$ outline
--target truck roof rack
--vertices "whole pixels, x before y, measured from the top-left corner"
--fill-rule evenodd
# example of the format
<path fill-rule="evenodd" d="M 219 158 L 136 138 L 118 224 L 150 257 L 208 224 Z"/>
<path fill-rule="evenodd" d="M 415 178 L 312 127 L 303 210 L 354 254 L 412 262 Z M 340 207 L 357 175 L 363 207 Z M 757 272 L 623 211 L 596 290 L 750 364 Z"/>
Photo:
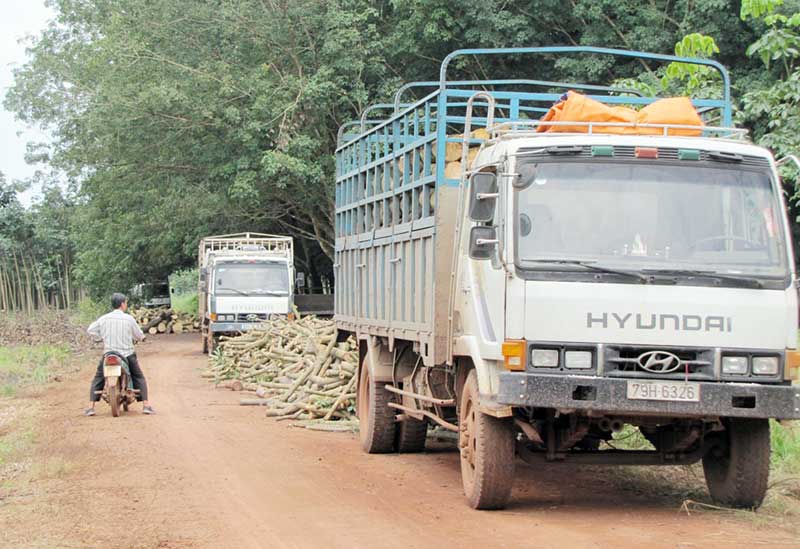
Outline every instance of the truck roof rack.
<path fill-rule="evenodd" d="M 358 121 L 345 123 L 340 129 L 337 146 L 341 147 L 371 133 L 377 134 L 397 120 L 401 121 L 398 138 L 413 138 L 423 127 L 446 128 L 447 134 L 458 133 L 458 125 L 463 125 L 463 114 L 467 100 L 476 89 L 482 89 L 494 95 L 498 110 L 497 123 L 531 121 L 539 118 L 569 90 L 581 90 L 593 99 L 615 105 L 643 106 L 654 102 L 661 97 L 643 95 L 641 91 L 622 87 L 576 82 L 564 82 L 528 79 L 470 80 L 447 80 L 448 68 L 456 58 L 468 56 L 525 55 L 599 55 L 668 63 L 677 62 L 708 67 L 720 74 L 722 87 L 722 98 L 704 97 L 692 98 L 692 102 L 704 118 L 708 128 L 717 127 L 714 123 L 719 121 L 719 128 L 732 128 L 732 109 L 729 73 L 724 66 L 713 60 L 617 49 L 582 46 L 556 46 L 550 47 L 506 48 L 481 48 L 456 50 L 445 57 L 441 64 L 439 81 L 408 82 L 397 90 L 393 104 L 377 104 L 367 107 Z M 403 95 L 413 88 L 438 88 L 416 102 L 403 102 Z M 393 115 L 384 120 L 368 120 L 367 115 L 376 110 L 389 108 L 393 105 Z M 738 135 L 742 132 L 722 131 L 725 136 Z M 703 135 L 717 136 L 715 132 L 708 130 Z M 479 124 L 486 121 L 478 117 L 474 121 Z M 354 132 L 356 126 L 361 132 Z"/>
<path fill-rule="evenodd" d="M 205 264 L 205 260 L 210 254 L 221 255 L 231 255 L 244 254 L 254 251 L 265 251 L 271 254 L 282 258 L 293 259 L 293 238 L 286 236 L 261 233 L 244 232 L 231 234 L 209 236 L 202 239 L 199 245 L 199 257 L 201 266 Z"/>
<path fill-rule="evenodd" d="M 612 122 L 550 121 L 529 120 L 508 122 L 493 125 L 489 129 L 493 139 L 501 139 L 509 137 L 525 137 L 563 135 L 571 135 L 567 132 L 551 133 L 542 133 L 537 129 L 541 127 L 564 126 L 577 126 L 587 128 L 579 135 L 594 134 L 605 134 L 609 132 L 597 131 L 596 127 L 635 128 L 647 128 L 657 130 L 661 136 L 672 136 L 676 134 L 669 130 L 689 130 L 698 132 L 700 137 L 707 137 L 724 139 L 739 140 L 746 139 L 749 130 L 743 128 L 712 126 L 700 126 L 676 124 L 659 124 L 643 123 L 639 124 Z M 654 131 L 651 135 L 657 135 Z"/>

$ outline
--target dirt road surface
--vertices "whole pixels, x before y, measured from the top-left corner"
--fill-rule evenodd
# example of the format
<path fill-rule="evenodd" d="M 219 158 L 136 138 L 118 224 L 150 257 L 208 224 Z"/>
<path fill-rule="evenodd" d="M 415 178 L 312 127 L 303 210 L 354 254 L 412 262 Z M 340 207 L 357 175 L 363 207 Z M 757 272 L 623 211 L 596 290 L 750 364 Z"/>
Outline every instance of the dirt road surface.
<path fill-rule="evenodd" d="M 196 334 L 156 338 L 138 351 L 158 416 L 142 416 L 139 405 L 125 417 L 111 418 L 108 406 L 101 403 L 98 416 L 86 419 L 79 414 L 94 366 L 88 363 L 79 375 L 44 395 L 35 460 L 48 474 L 0 506 L 0 547 L 228 547 L 232 548 L 337 547 L 591 547 L 604 546 L 697 547 L 800 543 L 791 532 L 773 529 L 766 521 L 719 512 L 681 513 L 682 496 L 670 495 L 670 486 L 633 485 L 626 489 L 608 478 L 604 469 L 584 469 L 562 464 L 539 470 L 519 463 L 512 506 L 501 512 L 477 512 L 466 507 L 461 491 L 457 451 L 446 444 L 424 454 L 376 456 L 362 454 L 355 434 L 314 432 L 265 418 L 262 409 L 237 406 L 241 394 L 211 388 L 198 374 L 205 363 Z"/>

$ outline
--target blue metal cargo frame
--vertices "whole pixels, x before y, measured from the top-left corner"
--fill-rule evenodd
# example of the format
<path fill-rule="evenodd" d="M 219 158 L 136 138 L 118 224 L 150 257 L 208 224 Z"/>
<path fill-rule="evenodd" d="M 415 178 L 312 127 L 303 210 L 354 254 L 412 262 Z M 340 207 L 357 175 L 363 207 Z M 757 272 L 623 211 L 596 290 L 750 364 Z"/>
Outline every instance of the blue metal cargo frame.
<path fill-rule="evenodd" d="M 452 52 L 441 63 L 439 81 L 409 83 L 399 89 L 392 104 L 378 104 L 368 108 L 361 120 L 347 123 L 340 128 L 336 154 L 335 221 L 336 245 L 336 317 L 371 321 L 374 326 L 397 323 L 405 328 L 430 328 L 431 309 L 410 307 L 401 313 L 387 303 L 388 298 L 378 287 L 389 278 L 387 243 L 396 242 L 399 235 L 412 240 L 417 233 L 434 237 L 436 207 L 441 189 L 458 187 L 461 176 L 446 171 L 447 143 L 461 143 L 467 101 L 475 92 L 474 87 L 488 88 L 496 103 L 495 123 L 537 120 L 570 89 L 583 90 L 590 97 L 607 104 L 640 106 L 649 105 L 660 98 L 643 96 L 639 92 L 601 85 L 531 80 L 447 80 L 448 68 L 454 59 L 465 56 L 572 54 L 593 54 L 654 61 L 687 63 L 712 68 L 722 76 L 723 99 L 697 98 L 691 101 L 703 113 L 718 111 L 722 127 L 732 126 L 732 114 L 729 73 L 720 63 L 711 60 L 606 48 L 557 46 L 546 47 L 485 49 L 463 49 Z M 379 249 L 381 256 L 369 257 L 383 265 L 368 275 L 363 257 L 347 251 Z M 412 88 L 437 87 L 418 101 L 400 105 L 403 93 Z M 393 110 L 393 114 L 385 120 L 367 119 L 369 113 L 380 109 Z M 486 117 L 474 116 L 472 122 L 479 127 L 486 124 Z M 403 295 L 420 291 L 413 286 L 403 289 Z M 719 126 L 707 126 L 704 132 L 712 132 Z M 485 108 L 487 103 L 475 102 L 476 106 Z M 429 298 L 433 289 L 424 287 Z M 475 145 L 484 141 L 473 139 Z"/>

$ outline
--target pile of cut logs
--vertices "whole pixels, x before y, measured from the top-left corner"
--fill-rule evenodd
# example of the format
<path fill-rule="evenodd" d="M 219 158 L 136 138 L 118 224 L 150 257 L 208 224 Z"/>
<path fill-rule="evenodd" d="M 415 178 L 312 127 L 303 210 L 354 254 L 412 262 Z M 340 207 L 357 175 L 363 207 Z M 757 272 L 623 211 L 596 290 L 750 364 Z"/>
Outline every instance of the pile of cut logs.
<path fill-rule="evenodd" d="M 254 392 L 256 398 L 241 399 L 241 405 L 266 406 L 268 416 L 286 419 L 354 420 L 355 412 L 358 355 L 356 343 L 352 338 L 338 342 L 336 329 L 331 321 L 308 316 L 295 320 L 280 319 L 268 322 L 240 336 L 230 338 L 222 337 L 218 352 L 211 356 L 209 367 L 203 375 L 220 387 Z"/>
<path fill-rule="evenodd" d="M 160 333 L 170 334 L 171 333 L 180 333 L 197 332 L 200 328 L 200 323 L 196 315 L 185 313 L 179 313 L 167 308 L 140 308 L 127 311 L 132 315 L 139 325 L 143 332 L 153 335 Z"/>

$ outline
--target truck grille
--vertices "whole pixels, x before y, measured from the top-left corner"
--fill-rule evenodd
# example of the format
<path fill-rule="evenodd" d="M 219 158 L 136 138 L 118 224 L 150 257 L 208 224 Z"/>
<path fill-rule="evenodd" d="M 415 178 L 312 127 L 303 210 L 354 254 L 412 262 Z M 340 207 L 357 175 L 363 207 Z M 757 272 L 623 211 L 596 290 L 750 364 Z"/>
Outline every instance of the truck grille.
<path fill-rule="evenodd" d="M 236 316 L 236 322 L 255 322 L 264 321 L 268 319 L 268 314 L 264 313 L 238 313 Z"/>
<path fill-rule="evenodd" d="M 610 346 L 604 347 L 604 364 L 603 375 L 607 377 L 625 378 L 680 379 L 705 380 L 714 380 L 714 353 L 713 349 L 661 348 L 630 346 Z"/>

